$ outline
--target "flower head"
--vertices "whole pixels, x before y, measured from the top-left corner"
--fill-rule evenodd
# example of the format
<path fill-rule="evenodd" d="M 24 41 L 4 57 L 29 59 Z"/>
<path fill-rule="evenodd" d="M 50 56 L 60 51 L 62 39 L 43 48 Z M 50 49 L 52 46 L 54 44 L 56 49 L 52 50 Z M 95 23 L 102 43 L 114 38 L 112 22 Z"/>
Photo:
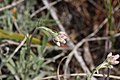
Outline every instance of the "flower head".
<path fill-rule="evenodd" d="M 114 55 L 112 55 L 112 52 L 110 52 L 107 57 L 107 62 L 110 64 L 115 65 L 119 63 L 120 62 L 116 60 L 120 57 L 118 54 Z"/>
<path fill-rule="evenodd" d="M 57 45 L 60 46 L 61 44 L 65 44 L 68 39 L 68 36 L 64 33 L 66 32 L 61 32 L 57 33 L 57 34 L 54 39 Z"/>

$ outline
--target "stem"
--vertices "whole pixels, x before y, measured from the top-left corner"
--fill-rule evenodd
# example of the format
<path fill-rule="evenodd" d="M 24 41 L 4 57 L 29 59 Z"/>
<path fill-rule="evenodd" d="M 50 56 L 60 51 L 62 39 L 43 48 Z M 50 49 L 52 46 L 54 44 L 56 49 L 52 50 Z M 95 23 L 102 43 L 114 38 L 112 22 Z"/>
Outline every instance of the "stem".
<path fill-rule="evenodd" d="M 109 20 L 110 31 L 114 30 L 113 29 L 113 25 L 112 18 L 112 3 L 111 5 L 112 1 L 110 0 L 108 0 L 109 9 L 109 13 L 110 15 L 108 20 Z"/>
<path fill-rule="evenodd" d="M 112 17 L 113 17 L 112 10 L 113 12 L 112 7 L 112 0 L 108 0 L 109 13 L 107 14 L 109 14 L 108 19 L 109 24 L 110 36 L 111 37 L 110 40 L 112 43 L 112 48 L 114 48 L 114 38 L 113 37 L 114 33 L 113 29 L 114 30 L 113 26 L 113 22 Z"/>
<path fill-rule="evenodd" d="M 105 10 L 106 8 L 106 14 L 108 18 L 109 26 L 109 30 L 110 32 L 109 33 L 111 38 L 110 39 L 111 43 L 112 41 L 112 49 L 114 46 L 114 38 L 113 37 L 114 33 L 113 29 L 114 31 L 113 24 L 113 20 L 112 19 L 113 15 L 112 10 L 113 12 L 112 5 L 112 0 L 106 0 L 108 1 L 104 0 Z"/>
<path fill-rule="evenodd" d="M 91 80 L 91 79 L 93 75 L 96 71 L 96 70 L 95 68 L 92 72 L 92 73 L 89 74 L 87 80 Z"/>
<path fill-rule="evenodd" d="M 54 32 L 50 29 L 46 27 L 38 27 L 37 29 L 45 30 L 46 31 L 50 33 L 50 34 L 54 34 Z"/>
<path fill-rule="evenodd" d="M 105 80 L 109 80 L 110 70 L 112 69 L 108 68 L 107 79 Z"/>
<path fill-rule="evenodd" d="M 104 62 L 95 68 L 92 72 L 92 73 L 89 74 L 87 80 L 91 80 L 91 79 L 95 73 L 96 71 L 97 73 L 100 69 L 105 68 L 106 63 L 106 59 Z"/>

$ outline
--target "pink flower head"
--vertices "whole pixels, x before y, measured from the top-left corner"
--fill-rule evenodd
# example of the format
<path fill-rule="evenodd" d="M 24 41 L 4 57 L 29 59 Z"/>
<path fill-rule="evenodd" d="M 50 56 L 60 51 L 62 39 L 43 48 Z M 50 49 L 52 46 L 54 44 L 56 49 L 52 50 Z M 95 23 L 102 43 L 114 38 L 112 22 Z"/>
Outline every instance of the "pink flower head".
<path fill-rule="evenodd" d="M 55 36 L 55 40 L 57 45 L 59 46 L 63 43 L 64 45 L 68 39 L 68 36 L 64 33 L 66 32 L 60 32 L 56 35 L 58 36 Z"/>
<path fill-rule="evenodd" d="M 112 52 L 110 52 L 107 57 L 107 62 L 110 64 L 115 65 L 119 63 L 120 62 L 116 60 L 120 57 L 118 54 L 114 55 L 112 55 Z"/>

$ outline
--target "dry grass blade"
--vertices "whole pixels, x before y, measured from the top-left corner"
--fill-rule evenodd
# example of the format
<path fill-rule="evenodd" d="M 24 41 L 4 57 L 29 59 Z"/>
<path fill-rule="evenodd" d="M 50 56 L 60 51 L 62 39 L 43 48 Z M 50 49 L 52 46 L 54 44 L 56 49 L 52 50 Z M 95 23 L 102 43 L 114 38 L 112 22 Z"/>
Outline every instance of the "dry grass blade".
<path fill-rule="evenodd" d="M 8 5 L 4 7 L 0 8 L 0 12 L 5 10 L 8 9 L 12 8 L 12 7 L 16 6 L 24 1 L 25 0 L 20 0 L 16 2 L 15 2 L 10 5 Z"/>

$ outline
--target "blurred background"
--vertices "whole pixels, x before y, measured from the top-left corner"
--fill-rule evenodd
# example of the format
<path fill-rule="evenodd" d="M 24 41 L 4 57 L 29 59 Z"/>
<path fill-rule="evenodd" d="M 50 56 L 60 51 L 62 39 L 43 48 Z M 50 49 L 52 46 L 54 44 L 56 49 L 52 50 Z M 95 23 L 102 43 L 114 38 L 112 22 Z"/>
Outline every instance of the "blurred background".
<path fill-rule="evenodd" d="M 120 1 L 118 0 L 0 0 L 0 80 L 40 80 L 44 79 L 49 80 L 85 80 L 87 76 L 79 76 L 80 73 L 87 73 L 91 72 L 94 68 L 100 64 L 105 60 L 108 53 L 113 51 L 113 55 L 120 54 Z M 35 28 L 43 26 L 46 27 L 56 32 L 63 31 L 68 35 L 69 39 L 66 44 L 61 44 L 61 47 L 57 46 L 55 42 L 52 38 L 50 34 L 45 31 L 39 30 Z M 102 74 L 107 74 L 109 73 L 113 75 L 120 76 L 120 65 L 118 64 L 113 67 L 110 72 L 106 69 L 100 70 L 99 73 Z M 104 77 L 93 77 L 97 80 L 108 80 Z M 59 76 L 60 73 L 61 75 L 68 74 L 75 74 L 75 76 Z M 116 77 L 108 79 L 111 80 L 117 80 Z M 48 77 L 51 76 L 51 78 Z"/>

